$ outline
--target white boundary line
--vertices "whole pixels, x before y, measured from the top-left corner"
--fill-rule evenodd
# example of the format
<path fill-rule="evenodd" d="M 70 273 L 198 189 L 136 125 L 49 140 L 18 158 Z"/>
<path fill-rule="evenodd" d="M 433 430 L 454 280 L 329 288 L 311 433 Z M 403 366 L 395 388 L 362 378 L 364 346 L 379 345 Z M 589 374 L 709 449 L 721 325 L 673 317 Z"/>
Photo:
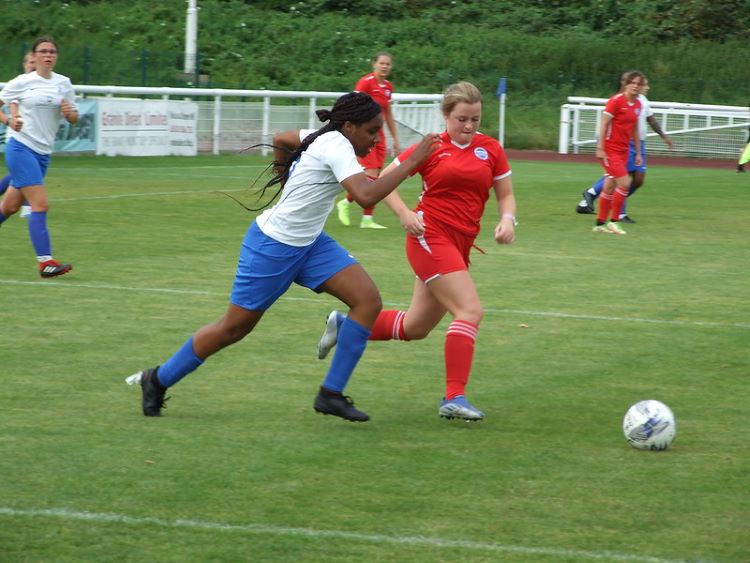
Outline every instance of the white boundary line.
<path fill-rule="evenodd" d="M 731 328 L 750 329 L 750 323 L 732 323 L 708 321 L 696 321 L 670 320 L 635 317 L 621 317 L 566 313 L 551 311 L 534 311 L 488 307 L 483 310 L 487 313 L 522 315 L 564 319 L 644 323 L 678 326 L 715 328 Z M 31 281 L 0 279 L 0 285 L 15 285 L 36 286 L 69 289 L 80 289 L 126 291 L 160 293 L 182 295 L 198 295 L 214 297 L 229 297 L 229 289 L 225 292 L 185 289 L 157 288 L 136 287 L 104 284 L 91 284 L 73 283 L 68 280 L 64 281 L 53 281 L 49 280 Z M 284 295 L 279 300 L 318 303 L 321 298 L 309 297 L 291 297 Z M 408 307 L 408 303 L 404 303 L 384 301 L 385 305 L 392 307 Z"/>
<path fill-rule="evenodd" d="M 53 517 L 74 520 L 124 524 L 129 525 L 155 525 L 163 527 L 231 531 L 243 533 L 298 537 L 327 538 L 385 544 L 409 545 L 433 548 L 457 548 L 469 550 L 528 555 L 539 555 L 577 559 L 655 563 L 677 563 L 678 560 L 671 560 L 654 557 L 603 551 L 589 551 L 544 547 L 533 547 L 461 540 L 453 540 L 421 536 L 393 536 L 333 530 L 321 530 L 310 528 L 285 527 L 260 524 L 232 524 L 210 521 L 187 519 L 168 520 L 151 517 L 134 517 L 113 513 L 100 513 L 75 511 L 64 509 L 18 509 L 0 506 L 0 515 L 15 517 Z"/>
<path fill-rule="evenodd" d="M 247 190 L 247 186 L 242 188 L 199 190 L 170 191 L 119 194 L 102 196 L 86 196 L 70 198 L 51 198 L 50 201 L 54 203 L 65 202 L 74 202 L 100 200 L 109 200 L 129 198 L 152 197 L 182 195 L 197 195 L 220 194 L 220 192 L 237 192 Z"/>

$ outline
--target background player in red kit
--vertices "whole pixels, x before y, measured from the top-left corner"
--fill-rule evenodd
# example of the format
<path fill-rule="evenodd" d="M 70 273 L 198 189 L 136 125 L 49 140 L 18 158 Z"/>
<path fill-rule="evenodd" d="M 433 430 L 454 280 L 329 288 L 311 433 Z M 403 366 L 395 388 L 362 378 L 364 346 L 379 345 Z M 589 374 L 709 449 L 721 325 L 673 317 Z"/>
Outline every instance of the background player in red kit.
<path fill-rule="evenodd" d="M 385 123 L 389 130 L 393 144 L 393 154 L 397 154 L 401 151 L 399 143 L 396 124 L 391 111 L 391 99 L 393 91 L 392 84 L 386 79 L 392 69 L 392 57 L 390 53 L 384 52 L 379 52 L 372 59 L 373 71 L 359 79 L 353 90 L 369 94 L 377 104 L 381 107 Z M 378 142 L 365 157 L 357 157 L 363 167 L 366 175 L 374 179 L 378 177 L 385 164 L 387 148 L 384 130 L 380 130 Z M 351 225 L 350 208 L 353 199 L 348 193 L 346 198 L 337 203 L 337 214 L 340 222 L 346 226 Z M 374 207 L 364 208 L 360 228 L 382 229 L 387 228 L 373 221 Z"/>
<path fill-rule="evenodd" d="M 516 205 L 509 166 L 503 149 L 498 141 L 477 131 L 481 119 L 482 97 L 478 89 L 468 82 L 460 82 L 446 88 L 442 105 L 447 130 L 440 135 L 441 143 L 426 161 L 414 170 L 423 177 L 423 189 L 415 210 L 410 210 L 395 191 L 384 200 L 399 218 L 406 232 L 406 255 L 416 275 L 411 303 L 407 311 L 383 310 L 376 321 L 369 340 L 416 340 L 425 338 L 448 312 L 453 319 L 448 328 L 444 345 L 446 388 L 445 395 L 439 407 L 440 417 L 482 420 L 485 414 L 470 404 L 464 395 L 473 360 L 475 342 L 483 312 L 476 288 L 468 271 L 470 251 L 480 230 L 480 221 L 491 190 L 495 192 L 500 220 L 494 231 L 494 240 L 501 245 L 513 243 Z M 318 345 L 318 357 L 323 358 L 336 343 L 337 328 L 344 316 L 334 311 L 329 315 L 326 330 Z M 412 154 L 413 145 L 397 157 L 382 173 L 387 174 Z"/>
<path fill-rule="evenodd" d="M 621 91 L 610 98 L 603 111 L 596 150 L 596 158 L 600 160 L 607 176 L 601 194 L 597 219 L 594 232 L 626 234 L 619 223 L 621 209 L 630 189 L 630 179 L 627 168 L 630 141 L 633 139 L 635 151 L 635 165 L 640 166 L 642 162 L 638 124 L 641 108 L 638 95 L 645 76 L 639 71 L 631 71 L 624 74 L 623 87 Z"/>

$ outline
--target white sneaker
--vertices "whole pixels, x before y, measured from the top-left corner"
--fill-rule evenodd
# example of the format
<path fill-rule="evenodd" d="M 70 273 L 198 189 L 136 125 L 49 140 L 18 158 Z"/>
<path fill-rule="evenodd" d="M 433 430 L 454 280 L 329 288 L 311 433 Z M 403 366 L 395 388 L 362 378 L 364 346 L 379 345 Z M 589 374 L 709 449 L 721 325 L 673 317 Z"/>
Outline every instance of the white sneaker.
<path fill-rule="evenodd" d="M 31 214 L 32 210 L 31 206 L 29 205 L 23 204 L 25 205 L 22 205 L 20 210 L 19 217 L 24 218 L 26 218 Z"/>
<path fill-rule="evenodd" d="M 326 328 L 318 343 L 318 358 L 322 360 L 327 356 L 330 351 L 335 346 L 337 342 L 339 322 L 339 318 L 344 316 L 343 314 L 335 310 L 330 312 L 326 319 Z"/>
<path fill-rule="evenodd" d="M 609 220 L 605 225 L 609 231 L 615 234 L 620 235 L 625 235 L 626 231 L 620 226 L 619 222 Z"/>

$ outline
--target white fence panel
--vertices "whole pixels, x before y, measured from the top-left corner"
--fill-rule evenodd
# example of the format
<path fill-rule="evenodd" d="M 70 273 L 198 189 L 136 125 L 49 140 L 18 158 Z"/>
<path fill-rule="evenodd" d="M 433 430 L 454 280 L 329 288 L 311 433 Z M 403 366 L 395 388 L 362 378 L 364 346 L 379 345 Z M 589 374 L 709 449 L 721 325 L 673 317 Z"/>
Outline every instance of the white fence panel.
<path fill-rule="evenodd" d="M 652 155 L 736 159 L 747 142 L 748 127 L 750 127 L 750 111 L 749 107 L 650 101 L 654 114 L 661 127 L 674 141 L 675 146 L 672 152 L 656 133 L 647 126 L 648 133 L 646 138 L 648 153 Z M 601 115 L 608 99 L 594 98 L 568 97 L 568 103 L 561 106 L 559 145 L 559 153 L 594 153 Z"/>

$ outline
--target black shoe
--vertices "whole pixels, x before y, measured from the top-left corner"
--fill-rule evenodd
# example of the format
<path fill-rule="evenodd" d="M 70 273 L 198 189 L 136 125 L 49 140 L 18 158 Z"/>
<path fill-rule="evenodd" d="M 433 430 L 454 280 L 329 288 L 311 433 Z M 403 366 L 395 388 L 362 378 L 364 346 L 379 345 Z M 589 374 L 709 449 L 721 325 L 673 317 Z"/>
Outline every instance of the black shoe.
<path fill-rule="evenodd" d="M 622 215 L 619 220 L 619 222 L 627 224 L 634 224 L 637 222 L 631 218 L 627 215 Z"/>
<path fill-rule="evenodd" d="M 745 165 L 738 165 L 737 168 L 736 172 L 739 173 L 744 173 L 746 172 L 744 166 Z"/>
<path fill-rule="evenodd" d="M 576 208 L 576 212 L 582 214 L 594 214 L 596 210 L 592 207 L 588 206 L 584 206 L 578 205 Z"/>
<path fill-rule="evenodd" d="M 340 417 L 350 421 L 364 422 L 369 420 L 369 416 L 363 412 L 355 408 L 352 400 L 349 396 L 345 396 L 340 393 L 336 393 L 324 390 L 320 390 L 314 402 L 314 410 L 317 412 L 328 415 L 328 414 Z"/>
<path fill-rule="evenodd" d="M 157 374 L 158 366 L 156 367 L 147 369 L 142 371 L 140 382 L 142 389 L 142 402 L 143 414 L 146 416 L 161 416 L 161 409 L 165 407 L 165 403 L 168 398 L 165 398 L 166 388 L 158 381 Z"/>

